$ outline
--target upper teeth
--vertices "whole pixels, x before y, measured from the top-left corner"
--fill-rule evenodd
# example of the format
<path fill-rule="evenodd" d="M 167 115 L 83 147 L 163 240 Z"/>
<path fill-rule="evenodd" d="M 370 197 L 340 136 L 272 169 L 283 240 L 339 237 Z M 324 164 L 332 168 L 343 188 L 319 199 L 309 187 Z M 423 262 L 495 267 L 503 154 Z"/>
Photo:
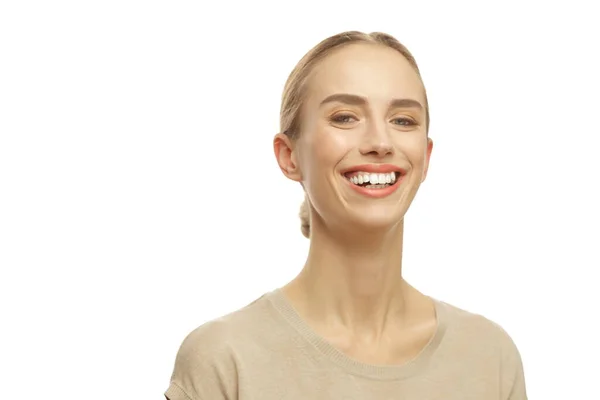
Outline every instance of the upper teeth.
<path fill-rule="evenodd" d="M 352 183 L 357 184 L 369 183 L 374 184 L 385 184 L 394 183 L 396 179 L 396 172 L 386 173 L 379 173 L 357 172 L 353 176 L 349 178 Z"/>

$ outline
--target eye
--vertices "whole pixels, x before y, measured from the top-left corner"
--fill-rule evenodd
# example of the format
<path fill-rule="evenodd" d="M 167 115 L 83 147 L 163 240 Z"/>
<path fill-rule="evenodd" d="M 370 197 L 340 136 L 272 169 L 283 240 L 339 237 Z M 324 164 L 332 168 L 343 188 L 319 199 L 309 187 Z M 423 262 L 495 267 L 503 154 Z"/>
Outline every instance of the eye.
<path fill-rule="evenodd" d="M 402 126 L 413 126 L 418 124 L 412 119 L 408 118 L 401 117 L 403 118 L 396 118 L 392 120 L 392 123 Z"/>
<path fill-rule="evenodd" d="M 331 121 L 336 123 L 339 124 L 347 124 L 357 120 L 357 118 L 350 114 L 337 114 L 331 118 Z"/>

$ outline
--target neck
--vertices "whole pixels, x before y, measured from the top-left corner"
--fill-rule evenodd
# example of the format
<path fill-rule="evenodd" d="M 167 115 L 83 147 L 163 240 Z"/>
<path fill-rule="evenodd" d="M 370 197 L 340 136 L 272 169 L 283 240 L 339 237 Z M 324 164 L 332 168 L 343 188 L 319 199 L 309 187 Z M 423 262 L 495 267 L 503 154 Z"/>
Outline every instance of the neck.
<path fill-rule="evenodd" d="M 402 279 L 403 220 L 394 228 L 384 233 L 373 233 L 368 236 L 357 237 L 341 236 L 339 232 L 333 233 L 316 224 L 312 228 L 310 249 L 307 261 L 301 273 L 285 288 L 292 297 L 298 300 L 299 306 L 311 319 L 349 331 L 361 336 L 376 337 L 381 335 L 392 316 L 396 321 L 404 315 L 407 296 L 412 288 Z"/>

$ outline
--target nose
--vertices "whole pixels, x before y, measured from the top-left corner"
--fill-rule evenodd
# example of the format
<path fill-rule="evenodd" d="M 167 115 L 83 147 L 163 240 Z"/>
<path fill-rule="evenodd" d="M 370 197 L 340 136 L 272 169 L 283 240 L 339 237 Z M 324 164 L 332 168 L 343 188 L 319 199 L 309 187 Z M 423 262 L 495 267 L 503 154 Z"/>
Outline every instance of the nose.
<path fill-rule="evenodd" d="M 360 151 L 362 155 L 374 155 L 381 158 L 394 153 L 394 146 L 391 138 L 385 127 L 378 124 L 372 124 L 367 130 L 364 135 L 364 137 L 360 147 Z"/>

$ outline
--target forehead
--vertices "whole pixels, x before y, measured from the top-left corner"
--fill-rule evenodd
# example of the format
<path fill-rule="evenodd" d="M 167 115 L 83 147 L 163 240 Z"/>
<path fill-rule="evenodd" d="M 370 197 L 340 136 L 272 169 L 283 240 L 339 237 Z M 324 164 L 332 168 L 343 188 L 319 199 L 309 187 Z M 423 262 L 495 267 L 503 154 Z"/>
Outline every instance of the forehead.
<path fill-rule="evenodd" d="M 394 49 L 374 44 L 349 44 L 337 50 L 327 56 L 317 64 L 309 76 L 307 91 L 307 102 L 317 102 L 334 93 L 348 93 L 366 97 L 372 101 L 387 101 L 393 98 L 410 98 L 420 101 L 423 105 L 424 99 L 423 87 L 419 76 L 415 70 L 401 53 Z"/>

